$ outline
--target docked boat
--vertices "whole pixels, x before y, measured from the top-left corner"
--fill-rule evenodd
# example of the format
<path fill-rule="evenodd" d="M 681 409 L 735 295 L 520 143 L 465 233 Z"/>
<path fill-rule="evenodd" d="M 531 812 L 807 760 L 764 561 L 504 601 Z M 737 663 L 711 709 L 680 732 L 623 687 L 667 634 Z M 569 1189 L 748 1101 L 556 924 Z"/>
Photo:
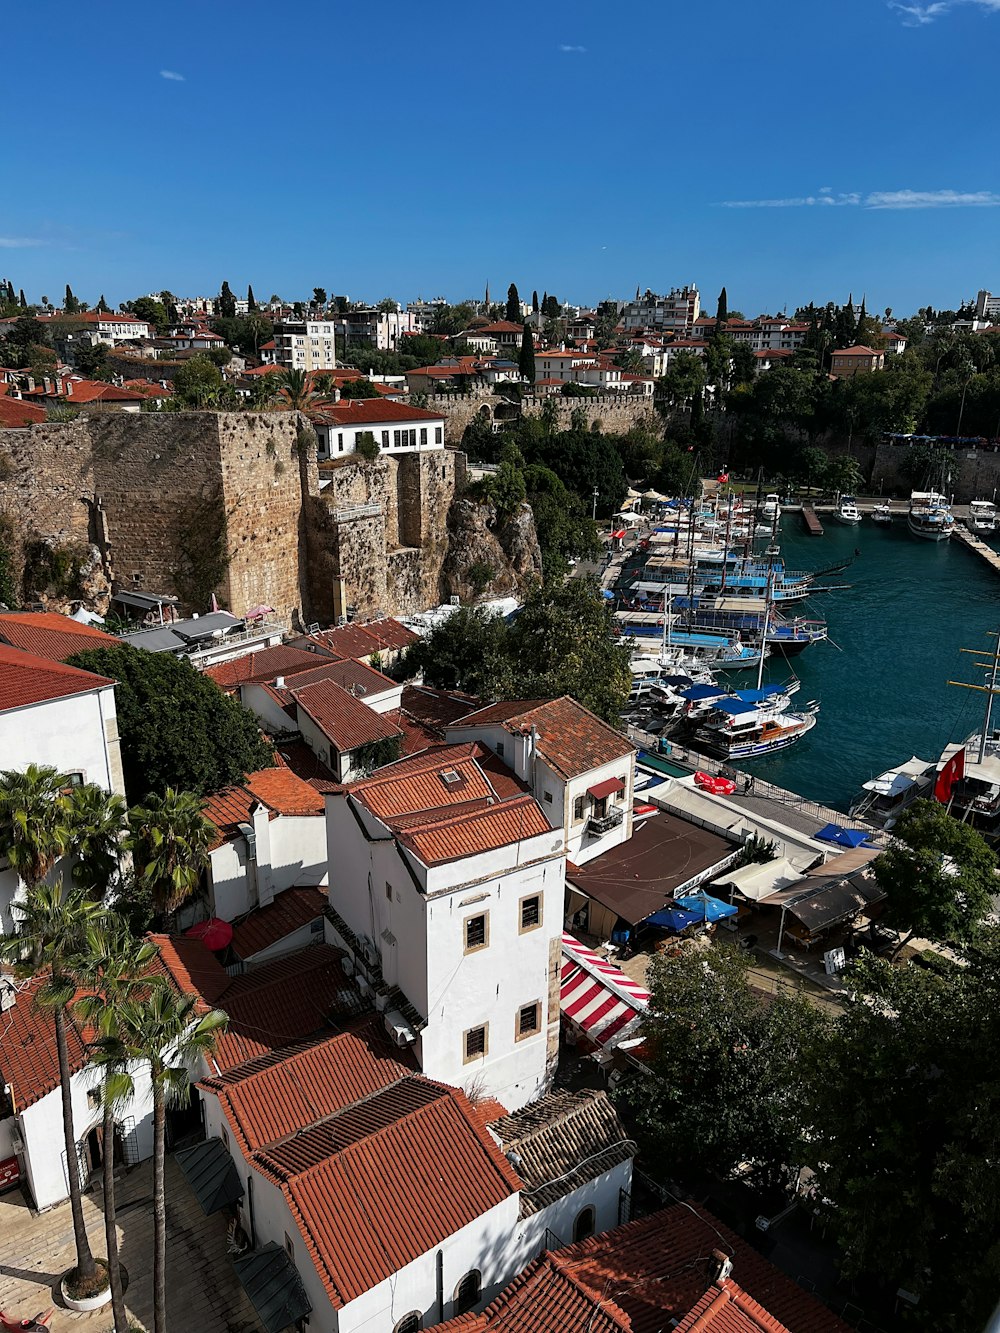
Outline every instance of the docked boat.
<path fill-rule="evenodd" d="M 764 517 L 773 521 L 775 517 L 780 511 L 780 496 L 776 493 L 768 493 L 761 506 L 761 512 Z"/>
<path fill-rule="evenodd" d="M 860 794 L 848 810 L 853 819 L 863 819 L 882 828 L 891 828 L 902 811 L 916 799 L 930 796 L 934 783 L 934 764 L 914 756 L 909 760 L 886 771 L 864 783 Z"/>
<path fill-rule="evenodd" d="M 872 514 L 872 519 L 876 524 L 885 525 L 891 525 L 894 517 L 894 512 L 891 507 L 891 502 L 886 502 L 875 505 Z"/>
<path fill-rule="evenodd" d="M 676 598 L 674 604 L 678 609 L 678 620 L 672 630 L 672 638 L 682 629 L 727 633 L 738 636 L 743 642 L 755 645 L 763 643 L 772 651 L 787 657 L 797 654 L 812 644 L 827 639 L 826 622 L 798 617 L 786 619 L 771 611 L 767 597 L 716 597 L 712 598 Z"/>
<path fill-rule="evenodd" d="M 723 698 L 709 712 L 707 719 L 695 734 L 695 745 L 725 759 L 737 761 L 761 757 L 786 748 L 798 741 L 815 726 L 818 705 L 811 705 L 806 711 L 795 712 L 779 707 L 761 707 L 738 699 Z"/>
<path fill-rule="evenodd" d="M 854 526 L 861 522 L 861 515 L 854 497 L 842 494 L 833 515 L 834 519 L 843 525 Z"/>
<path fill-rule="evenodd" d="M 907 521 L 908 528 L 911 534 L 922 539 L 938 542 L 950 539 L 954 525 L 954 518 L 950 510 L 946 496 L 934 491 L 921 492 L 915 491 L 911 495 Z"/>
<path fill-rule="evenodd" d="M 992 501 L 975 499 L 970 504 L 966 524 L 970 531 L 975 534 L 987 534 L 995 532 L 997 524 L 996 506 Z"/>

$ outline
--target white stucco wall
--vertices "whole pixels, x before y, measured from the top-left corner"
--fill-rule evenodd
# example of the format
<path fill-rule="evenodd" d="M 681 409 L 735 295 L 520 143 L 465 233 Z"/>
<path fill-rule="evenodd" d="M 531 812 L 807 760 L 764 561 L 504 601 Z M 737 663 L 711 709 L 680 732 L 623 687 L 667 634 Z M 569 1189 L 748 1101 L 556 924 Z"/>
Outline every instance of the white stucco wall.
<path fill-rule="evenodd" d="M 239 834 L 210 854 L 210 889 L 213 914 L 231 921 L 258 905 L 267 905 L 280 892 L 295 885 L 325 885 L 327 873 L 327 833 L 323 815 L 301 816 L 278 816 L 268 820 L 266 809 L 260 808 L 253 821 L 256 834 L 255 861 L 249 860 L 246 838 Z"/>
<path fill-rule="evenodd" d="M 64 773 L 82 772 L 84 782 L 96 784 L 108 791 L 123 791 L 113 686 L 104 686 L 90 692 L 46 701 L 30 706 L 0 712 L 0 768 L 23 770 L 31 763 L 51 766 Z"/>

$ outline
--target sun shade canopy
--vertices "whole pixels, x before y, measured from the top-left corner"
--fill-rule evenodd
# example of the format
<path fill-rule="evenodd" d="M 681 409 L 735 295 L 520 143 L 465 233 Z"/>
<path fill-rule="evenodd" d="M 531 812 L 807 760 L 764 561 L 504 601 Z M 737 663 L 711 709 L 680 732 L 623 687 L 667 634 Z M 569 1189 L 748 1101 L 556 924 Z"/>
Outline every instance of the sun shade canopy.
<path fill-rule="evenodd" d="M 312 1308 L 295 1267 L 286 1252 L 276 1244 L 272 1242 L 262 1248 L 235 1259 L 233 1263 L 238 1279 L 252 1302 L 267 1333 L 280 1333 L 309 1314 Z"/>
<path fill-rule="evenodd" d="M 220 1138 L 211 1138 L 190 1148 L 179 1151 L 175 1154 L 176 1161 L 195 1194 L 205 1214 L 210 1215 L 236 1203 L 245 1193 L 235 1165 Z"/>

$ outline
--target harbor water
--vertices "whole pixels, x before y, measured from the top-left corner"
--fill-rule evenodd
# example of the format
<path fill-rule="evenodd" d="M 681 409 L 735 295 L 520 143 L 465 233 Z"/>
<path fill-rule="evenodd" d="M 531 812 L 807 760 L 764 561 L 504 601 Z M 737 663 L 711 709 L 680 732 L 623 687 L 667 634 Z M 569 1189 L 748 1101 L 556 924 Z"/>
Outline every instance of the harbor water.
<path fill-rule="evenodd" d="M 830 642 L 813 645 L 789 661 L 769 660 L 766 673 L 768 681 L 782 681 L 794 670 L 803 683 L 792 707 L 815 698 L 821 703 L 817 726 L 792 748 L 745 766 L 747 771 L 823 804 L 846 810 L 864 780 L 914 755 L 934 761 L 949 740 L 963 739 L 980 724 L 985 696 L 973 691 L 949 687 L 948 680 L 982 681 L 971 656 L 958 652 L 962 646 L 992 652 L 996 640 L 987 636 L 1000 628 L 1000 575 L 957 541 L 935 543 L 910 536 L 901 512 L 891 527 L 875 525 L 867 515 L 857 527 L 846 527 L 823 514 L 824 536 L 807 536 L 799 513 L 785 513 L 781 519 L 780 552 L 789 570 L 819 570 L 859 553 L 843 575 L 817 582 L 846 585 L 840 590 L 818 595 L 787 611 L 828 621 Z M 751 684 L 749 672 L 730 676 L 736 685 Z"/>

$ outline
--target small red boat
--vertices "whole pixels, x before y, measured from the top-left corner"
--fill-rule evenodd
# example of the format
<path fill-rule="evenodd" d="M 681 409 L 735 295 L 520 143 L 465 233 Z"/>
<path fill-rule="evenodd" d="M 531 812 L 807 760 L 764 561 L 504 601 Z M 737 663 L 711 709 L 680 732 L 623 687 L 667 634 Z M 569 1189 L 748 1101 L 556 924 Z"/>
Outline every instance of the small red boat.
<path fill-rule="evenodd" d="M 9 1333 L 49 1333 L 47 1326 L 54 1312 L 54 1307 L 45 1312 L 40 1312 L 31 1318 L 20 1320 L 10 1318 L 4 1311 L 0 1310 L 0 1322 Z"/>

